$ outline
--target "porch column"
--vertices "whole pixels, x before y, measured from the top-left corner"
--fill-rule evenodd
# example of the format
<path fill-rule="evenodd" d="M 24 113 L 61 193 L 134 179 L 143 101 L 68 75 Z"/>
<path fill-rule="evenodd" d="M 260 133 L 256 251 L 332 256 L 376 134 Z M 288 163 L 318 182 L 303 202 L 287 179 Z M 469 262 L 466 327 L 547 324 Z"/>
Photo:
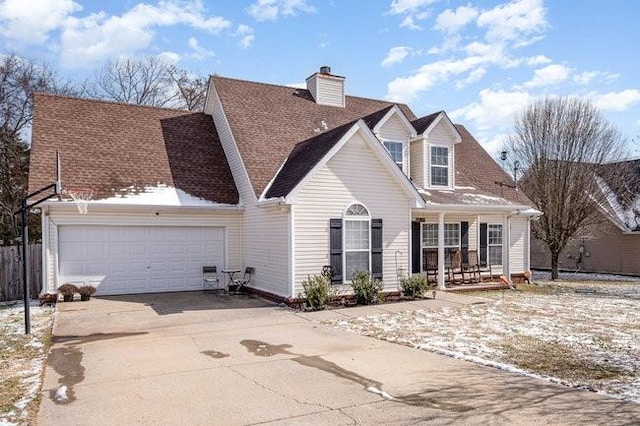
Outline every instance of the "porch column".
<path fill-rule="evenodd" d="M 444 235 L 445 213 L 439 213 L 438 222 L 438 290 L 445 290 L 445 256 L 444 239 Z"/>
<path fill-rule="evenodd" d="M 511 251 L 511 241 L 510 237 L 511 223 L 511 215 L 506 215 L 506 224 L 504 233 L 503 248 L 503 274 L 511 283 L 510 253 Z"/>

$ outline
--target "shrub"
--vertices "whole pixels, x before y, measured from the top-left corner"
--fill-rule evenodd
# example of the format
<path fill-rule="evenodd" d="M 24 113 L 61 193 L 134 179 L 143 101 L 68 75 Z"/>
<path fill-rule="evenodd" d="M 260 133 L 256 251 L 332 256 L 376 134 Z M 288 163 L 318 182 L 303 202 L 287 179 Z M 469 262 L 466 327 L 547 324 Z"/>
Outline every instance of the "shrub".
<path fill-rule="evenodd" d="M 82 286 L 77 289 L 80 294 L 83 295 L 92 295 L 96 292 L 96 288 L 93 286 L 89 285 L 86 285 Z"/>
<path fill-rule="evenodd" d="M 368 272 L 356 271 L 352 274 L 351 285 L 358 304 L 369 305 L 378 303 L 384 301 L 383 285 L 382 281 L 372 278 Z"/>
<path fill-rule="evenodd" d="M 69 283 L 65 284 L 64 284 L 58 288 L 58 292 L 62 294 L 63 295 L 72 295 L 77 292 L 78 292 L 78 288 L 73 284 Z"/>
<path fill-rule="evenodd" d="M 412 276 L 401 278 L 400 283 L 403 295 L 413 299 L 422 295 L 429 287 L 425 276 L 421 275 Z"/>
<path fill-rule="evenodd" d="M 310 308 L 314 310 L 321 310 L 326 306 L 337 293 L 336 287 L 331 285 L 329 278 L 319 275 L 312 276 L 308 276 L 307 280 L 303 280 L 302 284 L 304 291 L 304 295 Z"/>

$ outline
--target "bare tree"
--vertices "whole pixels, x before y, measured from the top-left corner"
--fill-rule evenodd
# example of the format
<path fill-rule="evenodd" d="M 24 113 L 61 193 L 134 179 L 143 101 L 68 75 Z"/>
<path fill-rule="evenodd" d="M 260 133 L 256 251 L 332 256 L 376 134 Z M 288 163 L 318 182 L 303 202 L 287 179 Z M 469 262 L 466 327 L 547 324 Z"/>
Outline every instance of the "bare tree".
<path fill-rule="evenodd" d="M 168 74 L 175 88 L 176 98 L 176 102 L 174 106 L 177 108 L 184 109 L 191 111 L 203 111 L 208 83 L 207 78 L 187 72 L 172 65 L 168 67 Z"/>
<path fill-rule="evenodd" d="M 604 217 L 597 204 L 602 202 L 606 186 L 602 185 L 598 174 L 602 169 L 602 164 L 620 160 L 623 152 L 624 140 L 616 129 L 608 122 L 591 102 L 585 99 L 569 97 L 548 98 L 533 103 L 515 120 L 514 134 L 509 137 L 508 144 L 514 155 L 512 160 L 517 160 L 526 173 L 520 183 L 521 188 L 544 215 L 531 224 L 533 235 L 546 244 L 551 254 L 551 279 L 557 279 L 559 255 L 578 234 L 589 233 Z M 616 181 L 622 177 L 615 178 L 608 176 L 607 181 Z"/>
<path fill-rule="evenodd" d="M 0 244 L 10 244 L 17 235 L 15 218 L 12 213 L 19 208 L 22 197 L 26 194 L 28 172 L 30 131 L 33 115 L 33 93 L 37 91 L 70 94 L 76 94 L 75 85 L 63 81 L 45 64 L 21 57 L 13 53 L 0 57 L 0 227 Z M 33 232 L 39 232 L 39 221 L 33 221 Z"/>
<path fill-rule="evenodd" d="M 150 56 L 141 59 L 127 58 L 109 62 L 96 74 L 96 90 L 93 96 L 103 99 L 113 100 L 118 102 L 159 107 L 170 106 L 177 99 L 176 92 L 171 88 L 172 84 L 168 69 L 167 64 L 158 57 Z"/>

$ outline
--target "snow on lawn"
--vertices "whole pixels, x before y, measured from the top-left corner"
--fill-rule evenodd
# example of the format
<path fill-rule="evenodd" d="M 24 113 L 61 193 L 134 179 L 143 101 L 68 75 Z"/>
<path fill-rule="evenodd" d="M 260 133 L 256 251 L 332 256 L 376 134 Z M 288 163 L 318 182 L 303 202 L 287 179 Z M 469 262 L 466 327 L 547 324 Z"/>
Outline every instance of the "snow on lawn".
<path fill-rule="evenodd" d="M 586 283 L 582 282 L 559 287 L 540 286 L 544 294 L 536 292 L 508 291 L 483 294 L 493 300 L 487 303 L 404 312 L 328 322 L 331 326 L 361 334 L 426 350 L 576 387 L 586 388 L 619 398 L 640 403 L 640 296 L 640 283 L 588 283 L 597 287 L 596 293 L 582 293 Z"/>
<path fill-rule="evenodd" d="M 0 425 L 25 424 L 32 423 L 35 407 L 31 406 L 40 388 L 44 364 L 46 356 L 46 348 L 52 325 L 54 308 L 30 305 L 31 319 L 31 335 L 25 335 L 24 318 L 24 303 L 17 303 L 11 306 L 7 304 L 0 306 L 0 369 L 2 373 L 0 377 Z"/>

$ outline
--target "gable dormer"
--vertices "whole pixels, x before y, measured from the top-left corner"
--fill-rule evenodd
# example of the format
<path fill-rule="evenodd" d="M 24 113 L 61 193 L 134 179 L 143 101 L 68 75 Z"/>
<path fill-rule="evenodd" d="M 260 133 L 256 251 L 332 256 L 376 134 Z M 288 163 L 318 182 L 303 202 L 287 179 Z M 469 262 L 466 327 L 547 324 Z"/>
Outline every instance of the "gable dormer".
<path fill-rule="evenodd" d="M 326 66 L 322 66 L 319 72 L 315 73 L 306 79 L 307 88 L 317 104 L 345 108 L 345 98 L 344 83 L 345 77 L 332 75 L 330 67 Z"/>
<path fill-rule="evenodd" d="M 372 123 L 371 129 L 390 154 L 394 161 L 407 176 L 409 176 L 410 152 L 409 145 L 409 141 L 416 136 L 416 132 L 411 123 L 406 116 L 397 105 L 392 105 L 377 123 Z"/>
<path fill-rule="evenodd" d="M 455 172 L 454 155 L 455 145 L 461 142 L 461 136 L 444 111 L 441 111 L 412 121 L 418 135 L 411 140 L 410 147 L 412 161 L 410 165 L 410 172 L 415 185 L 420 188 L 431 189 L 453 190 L 455 186 Z"/>

